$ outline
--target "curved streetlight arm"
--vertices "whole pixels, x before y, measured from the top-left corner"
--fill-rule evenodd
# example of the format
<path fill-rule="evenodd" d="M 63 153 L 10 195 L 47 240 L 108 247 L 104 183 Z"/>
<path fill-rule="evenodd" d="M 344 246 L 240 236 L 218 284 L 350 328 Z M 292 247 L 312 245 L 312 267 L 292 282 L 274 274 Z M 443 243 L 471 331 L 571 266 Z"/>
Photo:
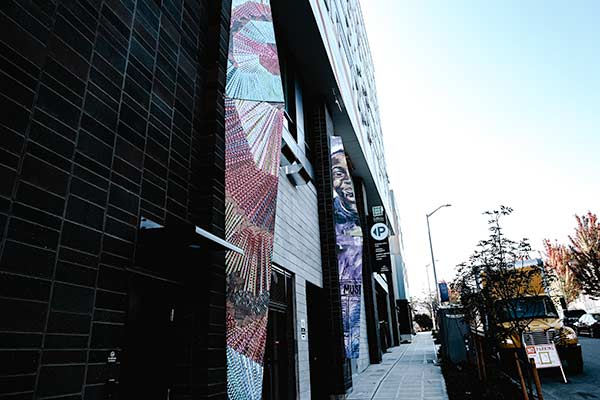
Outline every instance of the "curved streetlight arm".
<path fill-rule="evenodd" d="M 438 280 L 437 279 L 437 275 L 434 256 L 433 250 L 430 230 L 429 217 L 431 216 L 440 209 L 446 207 L 450 207 L 452 204 L 445 204 L 438 207 L 432 212 L 426 215 L 428 233 L 430 248 L 432 264 L 434 276 L 434 281 L 437 304 L 441 303 Z"/>
<path fill-rule="evenodd" d="M 450 204 L 443 204 L 445 205 L 441 205 L 435 209 L 435 210 L 428 214 L 426 214 L 427 218 L 429 218 L 431 216 L 440 209 L 445 207 L 449 207 L 452 205 Z"/>

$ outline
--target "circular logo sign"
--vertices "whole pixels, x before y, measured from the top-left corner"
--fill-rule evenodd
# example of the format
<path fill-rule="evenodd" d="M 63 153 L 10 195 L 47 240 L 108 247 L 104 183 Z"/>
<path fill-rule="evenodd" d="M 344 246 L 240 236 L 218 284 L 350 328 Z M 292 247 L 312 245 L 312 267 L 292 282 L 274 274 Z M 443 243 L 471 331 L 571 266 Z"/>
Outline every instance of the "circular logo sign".
<path fill-rule="evenodd" d="M 389 234 L 389 230 L 386 224 L 382 223 L 377 223 L 372 226 L 370 231 L 371 233 L 372 238 L 379 241 L 383 240 L 387 238 Z"/>

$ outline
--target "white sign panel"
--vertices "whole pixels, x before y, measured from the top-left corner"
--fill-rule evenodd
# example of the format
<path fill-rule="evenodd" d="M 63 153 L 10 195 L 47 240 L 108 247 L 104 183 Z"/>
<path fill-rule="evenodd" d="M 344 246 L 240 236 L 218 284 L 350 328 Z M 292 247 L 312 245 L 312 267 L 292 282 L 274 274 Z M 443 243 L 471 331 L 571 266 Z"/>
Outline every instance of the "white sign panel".
<path fill-rule="evenodd" d="M 306 327 L 306 323 L 305 319 L 301 319 L 300 322 L 300 334 L 301 340 L 306 340 L 306 331 L 307 333 Z"/>
<path fill-rule="evenodd" d="M 383 217 L 384 215 L 384 210 L 383 206 L 374 206 L 373 208 L 372 206 L 372 211 L 373 217 Z"/>
<path fill-rule="evenodd" d="M 538 369 L 545 368 L 553 368 L 555 367 L 562 368 L 561 362 L 554 344 L 542 344 L 540 345 L 534 345 L 526 346 L 526 350 L 529 358 L 534 359 Z"/>

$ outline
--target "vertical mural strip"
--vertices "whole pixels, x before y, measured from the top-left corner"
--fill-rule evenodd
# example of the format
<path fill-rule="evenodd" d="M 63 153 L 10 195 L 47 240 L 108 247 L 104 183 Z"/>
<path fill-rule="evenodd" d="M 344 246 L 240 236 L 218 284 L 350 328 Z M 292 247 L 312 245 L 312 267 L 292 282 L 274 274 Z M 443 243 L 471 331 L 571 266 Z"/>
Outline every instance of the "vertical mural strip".
<path fill-rule="evenodd" d="M 333 201 L 340 289 L 343 329 L 346 354 L 346 358 L 358 358 L 360 342 L 360 313 L 361 301 L 363 237 L 357 208 L 354 188 L 347 164 L 343 143 L 341 137 L 331 136 L 331 158 L 333 190 Z"/>
<path fill-rule="evenodd" d="M 268 0 L 233 0 L 230 28 L 225 107 L 226 150 L 225 148 L 226 239 L 244 250 L 244 254 L 229 252 L 226 256 L 227 288 L 226 318 L 227 364 L 227 392 L 230 399 L 262 399 L 263 361 L 267 331 L 267 323 L 277 190 L 283 120 L 284 100 L 270 4 Z"/>

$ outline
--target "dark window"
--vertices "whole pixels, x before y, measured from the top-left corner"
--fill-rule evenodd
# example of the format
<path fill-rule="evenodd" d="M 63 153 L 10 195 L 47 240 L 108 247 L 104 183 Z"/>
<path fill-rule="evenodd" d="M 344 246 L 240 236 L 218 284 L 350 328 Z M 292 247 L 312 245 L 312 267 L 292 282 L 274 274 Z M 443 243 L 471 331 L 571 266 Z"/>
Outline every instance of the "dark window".
<path fill-rule="evenodd" d="M 549 297 L 545 296 L 534 296 L 530 297 L 523 297 L 512 299 L 499 301 L 497 304 L 500 321 L 503 322 L 516 320 L 542 318 L 557 318 L 558 314 L 554 305 Z"/>
<path fill-rule="evenodd" d="M 296 117 L 296 104 L 295 93 L 296 89 L 295 72 L 288 56 L 283 50 L 279 54 L 282 81 L 283 87 L 285 106 L 285 116 L 288 122 L 288 129 L 292 136 L 297 140 Z"/>
<path fill-rule="evenodd" d="M 288 124 L 288 130 L 297 142 L 296 117 L 296 107 L 295 96 L 296 74 L 294 68 L 293 61 L 294 61 L 289 51 L 289 48 L 285 40 L 285 34 L 276 17 L 273 21 L 274 26 L 280 69 L 280 73 L 282 82 L 285 106 L 285 114 Z"/>

